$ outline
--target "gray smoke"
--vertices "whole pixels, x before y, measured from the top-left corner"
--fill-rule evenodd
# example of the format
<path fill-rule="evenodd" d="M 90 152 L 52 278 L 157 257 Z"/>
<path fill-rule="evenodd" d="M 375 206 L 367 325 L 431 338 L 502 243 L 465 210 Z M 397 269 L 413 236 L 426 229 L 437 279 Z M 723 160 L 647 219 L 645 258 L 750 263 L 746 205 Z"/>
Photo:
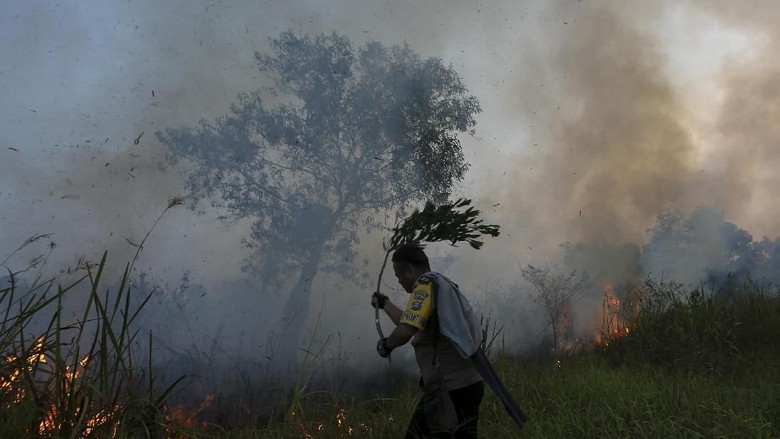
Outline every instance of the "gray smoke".
<path fill-rule="evenodd" d="M 335 31 L 351 38 L 355 46 L 372 39 L 387 45 L 407 43 L 423 57 L 438 57 L 453 65 L 482 106 L 476 136 L 462 139 L 472 171 L 457 195 L 473 198 L 483 210 L 486 222 L 502 225 L 502 237 L 488 241 L 482 251 L 434 245 L 430 250 L 434 267 L 452 275 L 485 314 L 492 314 L 504 324 L 509 347 L 518 350 L 536 341 L 544 326 L 519 274 L 519 266 L 557 261 L 564 242 L 618 250 L 632 255 L 647 242 L 658 215 L 671 208 L 688 215 L 702 205 L 721 211 L 724 219 L 746 229 L 756 239 L 780 235 L 777 167 L 780 163 L 777 126 L 780 63 L 773 57 L 778 9 L 769 1 L 737 6 L 736 2 L 668 2 L 544 1 L 448 2 L 271 1 L 267 2 L 153 1 L 54 3 L 41 0 L 0 5 L 0 173 L 0 250 L 9 252 L 34 233 L 53 233 L 58 246 L 47 264 L 52 271 L 73 264 L 81 255 L 95 261 L 106 248 L 115 274 L 121 271 L 171 196 L 184 194 L 183 168 L 169 167 L 154 132 L 221 116 L 240 93 L 270 85 L 256 67 L 253 53 L 266 51 L 269 39 L 288 29 L 311 34 Z M 179 292 L 179 303 L 158 306 L 184 307 L 188 317 L 168 331 L 169 341 L 189 346 L 193 339 L 218 340 L 223 351 L 255 357 L 264 355 L 280 319 L 281 296 L 258 297 L 240 271 L 248 224 L 221 221 L 226 212 L 201 204 L 202 216 L 181 207 L 167 213 L 143 248 L 136 272 L 174 292 L 185 270 L 191 285 L 202 285 L 206 294 Z M 381 263 L 381 236 L 373 233 L 360 240 L 357 280 L 320 276 L 309 325 L 320 339 L 337 333 L 350 361 L 375 366 L 372 310 L 366 304 Z M 621 278 L 619 271 L 599 249 L 587 265 L 594 272 Z M 399 305 L 406 297 L 386 275 L 384 288 Z M 581 315 L 597 315 L 599 300 L 582 303 Z M 708 267 L 692 266 L 682 277 L 691 281 Z M 714 252 L 721 241 L 715 237 L 700 246 Z M 662 262 L 642 267 L 643 272 L 657 272 Z M 29 259 L 36 249 L 18 255 Z"/>

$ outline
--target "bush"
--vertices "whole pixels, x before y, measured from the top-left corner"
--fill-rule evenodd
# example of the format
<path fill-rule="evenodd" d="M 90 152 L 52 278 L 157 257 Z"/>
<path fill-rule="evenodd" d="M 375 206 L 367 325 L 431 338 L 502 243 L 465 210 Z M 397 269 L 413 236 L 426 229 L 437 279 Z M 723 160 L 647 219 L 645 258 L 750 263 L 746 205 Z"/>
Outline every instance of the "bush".
<path fill-rule="evenodd" d="M 739 291 L 708 295 L 697 289 L 688 289 L 678 283 L 647 280 L 642 289 L 640 313 L 627 325 L 631 329 L 627 335 L 613 339 L 602 348 L 603 354 L 614 362 L 625 364 L 646 364 L 657 365 L 678 372 L 704 372 L 723 378 L 733 376 L 741 371 L 752 356 L 761 351 L 777 351 L 780 345 L 780 297 L 751 284 Z"/>

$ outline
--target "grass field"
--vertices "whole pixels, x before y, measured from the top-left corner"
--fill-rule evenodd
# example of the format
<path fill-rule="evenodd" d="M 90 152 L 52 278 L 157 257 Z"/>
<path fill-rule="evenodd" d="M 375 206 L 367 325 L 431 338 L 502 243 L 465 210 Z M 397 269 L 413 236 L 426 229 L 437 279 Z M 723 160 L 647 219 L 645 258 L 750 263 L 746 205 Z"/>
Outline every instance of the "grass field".
<path fill-rule="evenodd" d="M 625 336 L 608 338 L 608 343 L 575 352 L 557 360 L 540 361 L 498 355 L 494 363 L 505 383 L 530 418 L 521 432 L 512 422 L 495 396 L 488 390 L 482 406 L 480 436 L 491 438 L 780 438 L 780 298 L 752 285 L 706 297 L 698 291 L 687 291 L 679 285 L 647 282 L 641 312 L 625 324 L 632 329 Z M 206 435 L 194 434 L 190 437 L 251 438 L 279 438 L 296 437 L 341 438 L 345 437 L 388 438 L 403 437 L 407 420 L 419 394 L 412 377 L 392 395 L 360 401 L 329 395 L 330 400 L 301 401 L 301 413 L 296 416 L 279 417 L 265 424 L 227 431 L 216 429 Z"/>
<path fill-rule="evenodd" d="M 489 389 L 482 406 L 480 432 L 484 438 L 780 438 L 780 298 L 776 292 L 751 285 L 705 293 L 674 284 L 647 281 L 641 288 L 641 306 L 624 316 L 619 333 L 605 334 L 601 344 L 587 344 L 558 356 L 512 356 L 495 351 L 495 368 L 530 419 L 522 431 L 517 429 Z M 401 377 L 395 390 L 357 399 L 348 395 L 299 388 L 277 406 L 243 425 L 222 425 L 206 418 L 197 423 L 183 423 L 172 414 L 168 399 L 175 386 L 160 386 L 152 364 L 135 364 L 130 345 L 151 342 L 129 328 L 148 298 L 130 298 L 127 271 L 114 292 L 100 286 L 106 257 L 98 264 L 80 267 L 68 283 L 58 278 L 30 283 L 23 289 L 12 279 L 0 288 L 0 438 L 48 437 L 301 438 L 401 438 L 419 393 L 414 377 Z M 81 317 L 67 322 L 61 308 L 69 293 L 78 288 L 87 292 Z M 32 321 L 47 322 L 41 331 L 30 332 Z"/>
<path fill-rule="evenodd" d="M 723 380 L 712 376 L 668 373 L 651 367 L 615 367 L 594 355 L 587 355 L 581 358 L 569 360 L 554 368 L 529 367 L 508 359 L 498 360 L 498 368 L 506 383 L 530 418 L 521 432 L 512 422 L 495 396 L 488 390 L 481 412 L 480 436 L 487 438 L 678 438 L 780 438 L 780 386 L 776 369 L 758 370 L 739 379 Z M 191 437 L 250 438 L 279 438 L 298 437 L 341 438 L 345 437 L 390 438 L 403 437 L 407 419 L 414 405 L 418 390 L 410 387 L 391 398 L 365 401 L 340 401 L 312 406 L 301 417 L 273 422 L 268 425 L 226 431 L 214 430 L 207 434 L 185 435 Z"/>

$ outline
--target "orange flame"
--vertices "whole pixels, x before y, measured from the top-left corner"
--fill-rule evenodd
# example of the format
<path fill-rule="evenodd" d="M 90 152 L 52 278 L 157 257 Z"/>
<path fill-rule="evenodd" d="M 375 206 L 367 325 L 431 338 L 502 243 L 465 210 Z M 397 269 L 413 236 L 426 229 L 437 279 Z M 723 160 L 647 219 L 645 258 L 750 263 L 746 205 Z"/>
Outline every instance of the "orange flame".
<path fill-rule="evenodd" d="M 353 437 L 353 435 L 358 434 L 358 437 L 362 437 L 361 432 L 366 433 L 372 430 L 370 426 L 360 421 L 357 425 L 350 425 L 348 422 L 347 411 L 343 408 L 339 408 L 335 416 L 336 426 L 339 432 L 337 436 L 340 437 Z M 304 439 L 314 439 L 322 436 L 326 429 L 325 422 L 319 422 L 313 430 L 315 431 L 309 431 L 304 424 L 298 423 L 297 425 L 301 432 L 301 437 Z M 392 416 L 387 418 L 392 421 Z M 296 415 L 293 411 L 292 416 Z"/>
<path fill-rule="evenodd" d="M 46 358 L 44 352 L 44 344 L 45 340 L 43 337 L 39 337 L 36 342 L 35 346 L 31 348 L 26 359 L 23 358 L 22 365 L 18 365 L 13 368 L 8 377 L 0 376 L 0 389 L 3 393 L 7 392 L 14 395 L 13 401 L 16 405 L 23 400 L 25 395 L 25 389 L 20 383 L 21 376 L 24 370 L 31 371 L 39 364 L 46 364 Z M 6 364 L 13 365 L 18 362 L 19 358 L 15 356 L 6 356 Z"/>
<path fill-rule="evenodd" d="M 560 353 L 571 352 L 575 347 L 571 340 L 573 323 L 570 314 L 570 306 L 564 306 L 561 310 L 561 312 L 556 324 L 556 332 L 557 336 L 555 342 L 556 342 L 555 351 Z"/>
<path fill-rule="evenodd" d="M 604 289 L 604 298 L 602 303 L 601 316 L 601 327 L 597 329 L 595 340 L 595 344 L 607 346 L 611 340 L 619 339 L 629 334 L 636 320 L 639 310 L 639 303 L 638 296 L 642 293 L 638 289 L 633 292 L 632 297 L 628 304 L 623 303 L 614 293 L 612 282 L 606 282 Z M 633 318 L 629 319 L 627 313 L 631 313 Z"/>
<path fill-rule="evenodd" d="M 25 354 L 25 358 L 21 358 L 11 355 L 6 357 L 6 364 L 11 366 L 11 371 L 5 376 L 0 376 L 0 392 L 14 395 L 10 404 L 17 404 L 22 403 L 26 395 L 25 385 L 21 380 L 24 373 L 34 375 L 40 371 L 51 377 L 57 377 L 56 381 L 48 382 L 46 391 L 51 391 L 53 386 L 59 387 L 65 395 L 70 395 L 73 391 L 82 372 L 89 362 L 89 355 L 78 361 L 76 368 L 65 365 L 60 374 L 56 368 L 57 364 L 49 363 L 46 354 L 45 337 L 39 337 L 29 351 Z M 43 435 L 63 428 L 62 421 L 58 415 L 59 407 L 53 403 L 48 403 L 49 407 L 46 413 L 38 424 L 38 433 Z M 115 406 L 114 410 L 102 409 L 94 415 L 82 420 L 84 426 L 81 438 L 93 433 L 96 428 L 103 425 L 112 419 L 117 408 Z M 74 414 L 77 419 L 83 412 L 89 404 L 80 404 L 74 408 Z M 113 427 L 114 436 L 118 430 L 118 424 Z"/>
<path fill-rule="evenodd" d="M 193 408 L 191 404 L 181 404 L 167 407 L 165 410 L 165 420 L 179 427 L 189 428 L 200 427 L 204 427 L 208 426 L 208 422 L 199 422 L 198 418 L 201 412 L 202 412 L 211 406 L 215 398 L 214 393 L 208 393 L 200 404 Z"/>
<path fill-rule="evenodd" d="M 612 283 L 608 282 L 604 286 L 604 299 L 601 306 L 601 326 L 596 333 L 596 344 L 607 346 L 611 340 L 622 337 L 628 333 L 629 329 L 626 325 L 621 312 L 621 303 L 619 298 L 614 294 Z"/>

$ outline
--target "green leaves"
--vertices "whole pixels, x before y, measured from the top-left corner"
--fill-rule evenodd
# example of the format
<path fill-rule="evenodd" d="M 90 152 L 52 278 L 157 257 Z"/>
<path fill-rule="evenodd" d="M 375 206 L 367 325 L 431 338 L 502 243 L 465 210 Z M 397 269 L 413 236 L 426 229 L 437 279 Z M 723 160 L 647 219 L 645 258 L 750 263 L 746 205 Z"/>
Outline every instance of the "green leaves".
<path fill-rule="evenodd" d="M 315 260 L 314 251 L 322 253 L 322 269 L 334 269 L 351 276 L 354 269 L 341 261 L 352 260 L 361 224 L 366 232 L 383 225 L 370 214 L 431 200 L 437 204 L 449 201 L 454 185 L 463 180 L 468 167 L 459 136 L 473 134 L 480 107 L 453 67 L 436 58 L 423 58 L 405 44 L 386 46 L 376 41 L 358 45 L 335 33 L 308 35 L 289 30 L 270 40 L 268 50 L 256 54 L 257 67 L 267 76 L 257 87 L 240 94 L 226 115 L 191 126 L 167 129 L 157 133 L 171 163 L 183 160 L 191 164 L 187 182 L 191 207 L 206 198 L 230 220 L 251 220 L 252 228 L 244 242 L 257 251 L 245 261 L 245 266 L 265 280 L 302 269 L 302 261 Z M 455 239 L 470 239 L 454 233 Z"/>
<path fill-rule="evenodd" d="M 486 225 L 479 217 L 480 211 L 471 206 L 471 200 L 461 198 L 451 203 L 443 204 L 437 207 L 431 201 L 427 201 L 422 211 L 417 209 L 392 229 L 393 233 L 389 241 L 382 244 L 386 254 L 377 281 L 376 292 L 380 291 L 382 278 L 390 253 L 402 244 L 449 241 L 453 246 L 460 242 L 467 242 L 475 249 L 480 249 L 483 243 L 480 239 L 482 235 L 489 235 L 496 238 L 499 234 L 499 225 Z M 380 325 L 378 308 L 375 304 L 375 323 L 380 339 L 385 337 Z"/>
<path fill-rule="evenodd" d="M 451 203 L 435 206 L 432 202 L 428 201 L 422 211 L 417 209 L 392 230 L 393 234 L 389 241 L 389 248 L 385 244 L 385 249 L 389 251 L 403 244 L 412 243 L 449 241 L 452 246 L 460 242 L 467 242 L 475 249 L 480 249 L 484 243 L 480 240 L 482 235 L 488 235 L 496 238 L 499 234 L 499 226 L 485 224 L 479 217 L 480 211 L 471 206 L 471 200 L 462 198 Z"/>

